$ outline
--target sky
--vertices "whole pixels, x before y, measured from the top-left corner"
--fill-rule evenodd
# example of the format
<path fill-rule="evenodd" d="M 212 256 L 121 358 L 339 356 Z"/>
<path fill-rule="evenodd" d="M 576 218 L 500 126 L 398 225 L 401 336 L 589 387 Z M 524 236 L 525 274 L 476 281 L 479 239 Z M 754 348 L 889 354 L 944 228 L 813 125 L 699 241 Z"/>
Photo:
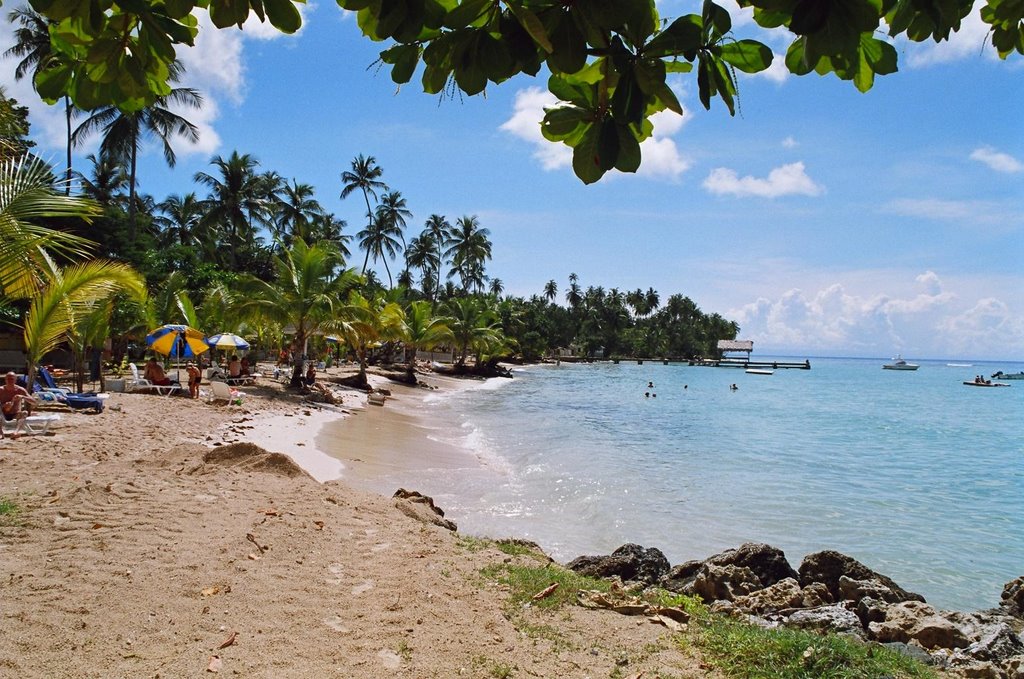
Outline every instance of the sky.
<path fill-rule="evenodd" d="M 389 187 L 402 192 L 413 214 L 405 237 L 417 236 L 429 215 L 476 215 L 494 243 L 486 274 L 502 280 L 506 295 L 539 295 L 548 279 L 557 281 L 561 303 L 572 272 L 584 287 L 657 290 L 662 301 L 677 293 L 740 324 L 740 339 L 752 339 L 756 354 L 1010 360 L 1024 360 L 1024 131 L 1024 58 L 1001 61 L 985 43 L 985 29 L 975 12 L 949 44 L 896 42 L 900 72 L 880 78 L 866 95 L 832 76 L 792 76 L 781 68 L 786 36 L 765 32 L 729 0 L 736 38 L 758 38 L 776 50 L 776 64 L 764 74 L 741 76 L 737 116 L 715 101 L 708 112 L 698 102 L 695 80 L 684 75 L 673 83 L 685 115 L 658 114 L 637 175 L 612 173 L 585 187 L 571 172 L 571 149 L 543 141 L 538 128 L 544 107 L 553 105 L 542 78 L 519 77 L 487 89 L 484 96 L 440 98 L 422 93 L 416 79 L 399 89 L 374 62 L 382 45 L 362 38 L 353 16 L 322 0 L 302 6 L 303 29 L 289 37 L 251 20 L 242 31 L 202 28 L 196 47 L 179 52 L 188 72 L 184 84 L 200 89 L 205 104 L 184 114 L 201 128 L 199 143 L 176 142 L 177 166 L 168 169 L 157 147 L 146 148 L 139 165 L 139 190 L 157 198 L 201 190 L 192 179 L 216 157 L 249 152 L 265 170 L 315 186 L 317 200 L 348 224 L 345 233 L 354 234 L 366 223 L 360 194 L 341 200 L 341 174 L 358 154 L 374 156 Z M 32 134 L 42 155 L 62 167 L 64 132 L 61 109 L 42 105 L 27 81 L 14 82 L 12 59 L 0 62 L 0 86 L 31 110 Z M 663 19 L 700 11 L 697 0 L 666 0 L 657 4 Z M 76 150 L 76 169 L 89 171 L 84 156 L 97 150 L 96 139 Z M 12 45 L 11 26 L 2 23 L 0 49 Z"/>

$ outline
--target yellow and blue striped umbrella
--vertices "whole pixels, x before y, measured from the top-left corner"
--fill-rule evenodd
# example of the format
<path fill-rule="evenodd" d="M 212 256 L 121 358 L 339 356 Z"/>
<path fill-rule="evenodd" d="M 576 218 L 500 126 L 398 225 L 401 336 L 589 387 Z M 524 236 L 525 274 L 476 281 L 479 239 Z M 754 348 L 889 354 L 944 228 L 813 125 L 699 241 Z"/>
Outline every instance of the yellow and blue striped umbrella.
<path fill-rule="evenodd" d="M 206 343 L 211 347 L 226 350 L 233 349 L 241 351 L 247 351 L 250 347 L 249 343 L 243 338 L 237 335 L 230 333 L 221 333 L 212 336 L 206 339 Z"/>
<path fill-rule="evenodd" d="M 175 324 L 168 324 L 158 328 L 147 335 L 146 340 L 147 345 L 155 352 L 167 356 L 173 356 L 178 358 L 195 356 L 209 350 L 204 334 L 200 331 L 185 325 Z"/>

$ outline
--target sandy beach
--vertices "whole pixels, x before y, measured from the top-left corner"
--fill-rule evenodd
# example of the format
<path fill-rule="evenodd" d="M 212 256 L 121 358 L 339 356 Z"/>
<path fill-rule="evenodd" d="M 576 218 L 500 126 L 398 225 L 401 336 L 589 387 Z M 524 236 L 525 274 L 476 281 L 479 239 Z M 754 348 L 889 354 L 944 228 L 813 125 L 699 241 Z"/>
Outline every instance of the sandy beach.
<path fill-rule="evenodd" d="M 389 677 L 522 676 L 545 677 L 652 676 L 654 672 L 706 677 L 698 659 L 680 649 L 665 628 L 637 618 L 573 607 L 551 614 L 527 608 L 521 612 L 531 625 L 556 631 L 546 635 L 527 635 L 506 615 L 506 588 L 480 575 L 485 566 L 525 560 L 409 515 L 374 480 L 419 465 L 460 467 L 473 463 L 471 456 L 424 438 L 415 415 L 429 389 L 406 387 L 372 376 L 393 394 L 384 407 L 366 406 L 366 394 L 346 389 L 338 407 L 305 403 L 268 380 L 249 388 L 241 406 L 143 394 L 112 394 L 104 414 L 62 413 L 53 435 L 0 441 L 0 497 L 18 508 L 0 521 L 0 677 L 187 677 L 221 675 L 252 677 Z M 442 379 L 427 379 L 438 388 L 457 388 Z"/>

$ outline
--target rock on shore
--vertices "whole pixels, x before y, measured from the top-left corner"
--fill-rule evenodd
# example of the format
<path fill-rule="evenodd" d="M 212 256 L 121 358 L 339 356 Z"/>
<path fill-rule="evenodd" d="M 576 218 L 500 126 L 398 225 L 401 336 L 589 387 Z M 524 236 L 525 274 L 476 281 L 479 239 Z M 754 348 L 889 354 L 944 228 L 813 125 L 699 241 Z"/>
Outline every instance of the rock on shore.
<path fill-rule="evenodd" d="M 946 670 L 954 676 L 1000 679 L 1024 679 L 1024 575 L 1006 584 L 999 608 L 971 613 L 935 609 L 920 594 L 905 590 L 890 578 L 874 571 L 852 557 L 830 549 L 807 555 L 795 571 L 780 549 L 766 544 L 748 543 L 702 560 L 690 561 L 671 568 L 660 550 L 627 543 L 608 556 L 581 556 L 566 565 L 572 570 L 595 577 L 616 577 L 627 583 L 659 586 L 670 591 L 702 598 L 714 612 L 731 615 L 766 627 L 787 626 L 819 632 L 849 634 L 866 641 L 885 644 Z"/>

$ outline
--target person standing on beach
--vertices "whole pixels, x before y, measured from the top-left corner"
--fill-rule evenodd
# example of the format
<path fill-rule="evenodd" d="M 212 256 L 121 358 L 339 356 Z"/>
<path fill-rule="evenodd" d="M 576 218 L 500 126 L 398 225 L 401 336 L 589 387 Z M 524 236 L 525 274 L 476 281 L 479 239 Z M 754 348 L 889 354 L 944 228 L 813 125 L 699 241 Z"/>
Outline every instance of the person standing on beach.
<path fill-rule="evenodd" d="M 201 370 L 193 362 L 189 361 L 187 364 L 188 385 L 191 398 L 195 399 L 199 399 L 199 388 L 201 381 Z"/>

